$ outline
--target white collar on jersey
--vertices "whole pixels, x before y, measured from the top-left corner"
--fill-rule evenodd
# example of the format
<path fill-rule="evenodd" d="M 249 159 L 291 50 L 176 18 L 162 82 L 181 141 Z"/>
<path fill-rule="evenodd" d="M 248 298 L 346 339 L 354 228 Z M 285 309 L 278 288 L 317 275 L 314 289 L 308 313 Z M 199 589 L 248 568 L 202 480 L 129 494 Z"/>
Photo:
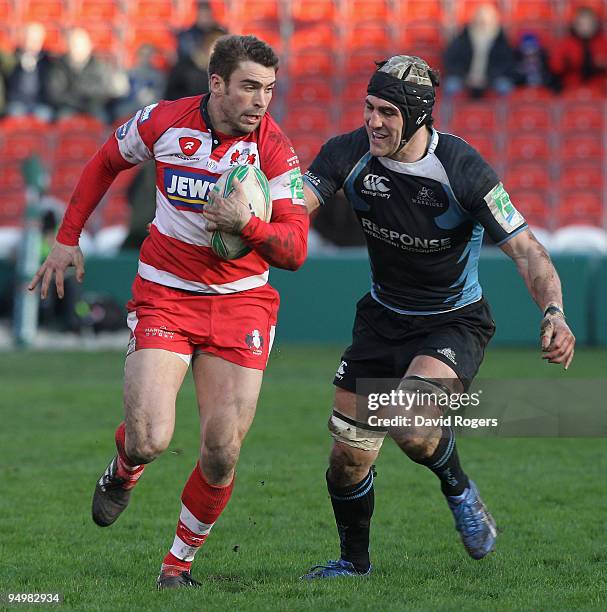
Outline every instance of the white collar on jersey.
<path fill-rule="evenodd" d="M 409 173 L 408 171 L 424 164 L 424 163 L 434 152 L 438 143 L 439 137 L 438 132 L 433 128 L 431 128 L 431 137 L 429 146 L 424 156 L 415 162 L 402 162 L 386 157 L 378 157 L 379 162 L 387 168 L 397 172 Z"/>

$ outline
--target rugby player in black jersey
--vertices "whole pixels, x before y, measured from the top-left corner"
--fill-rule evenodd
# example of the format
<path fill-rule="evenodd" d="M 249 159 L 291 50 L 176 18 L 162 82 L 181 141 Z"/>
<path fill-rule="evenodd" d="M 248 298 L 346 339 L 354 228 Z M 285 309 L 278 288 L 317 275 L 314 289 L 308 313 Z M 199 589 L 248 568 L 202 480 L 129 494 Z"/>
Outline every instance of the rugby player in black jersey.
<path fill-rule="evenodd" d="M 515 263 L 543 316 L 540 326 L 542 357 L 567 368 L 573 359 L 575 339 L 564 318 L 560 280 L 545 249 L 534 237 L 494 171 L 472 147 L 459 137 L 434 130 L 432 116 L 438 75 L 419 57 L 397 55 L 379 64 L 368 85 L 363 128 L 332 138 L 324 145 L 305 175 L 305 198 L 310 211 L 329 199 L 342 187 L 365 233 L 372 271 L 372 290 L 358 302 L 352 344 L 346 349 L 334 379 L 336 393 L 329 428 L 334 440 L 326 479 L 340 538 L 341 558 L 313 568 L 303 579 L 328 578 L 344 575 L 367 575 L 370 571 L 369 534 L 374 505 L 373 466 L 386 432 L 373 431 L 366 421 L 357 420 L 357 378 L 400 378 L 398 389 L 412 397 L 435 398 L 433 406 L 420 399 L 409 414 L 437 415 L 441 399 L 467 390 L 480 365 L 495 326 L 478 282 L 477 267 L 484 230 Z M 391 429 L 387 432 L 410 459 L 430 469 L 437 476 L 467 552 L 475 559 L 482 559 L 495 547 L 496 524 L 459 462 L 452 428 L 411 426 Z"/>

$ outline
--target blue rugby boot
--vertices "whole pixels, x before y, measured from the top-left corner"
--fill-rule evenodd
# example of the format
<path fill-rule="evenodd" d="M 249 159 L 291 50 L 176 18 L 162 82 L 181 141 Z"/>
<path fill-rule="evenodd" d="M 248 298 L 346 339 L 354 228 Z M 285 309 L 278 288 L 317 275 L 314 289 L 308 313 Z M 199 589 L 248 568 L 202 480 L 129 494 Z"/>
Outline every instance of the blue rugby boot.
<path fill-rule="evenodd" d="M 364 577 L 370 575 L 371 571 L 371 567 L 370 565 L 366 572 L 358 572 L 356 570 L 351 562 L 341 559 L 328 561 L 326 565 L 318 565 L 311 568 L 309 572 L 301 577 L 302 580 L 309 580 L 325 578 L 336 578 L 342 576 Z"/>
<path fill-rule="evenodd" d="M 454 516 L 456 530 L 460 533 L 462 541 L 469 555 L 474 559 L 480 560 L 493 550 L 497 534 L 496 523 L 481 498 L 474 482 L 470 480 L 469 486 L 460 497 L 447 497 L 448 504 Z"/>

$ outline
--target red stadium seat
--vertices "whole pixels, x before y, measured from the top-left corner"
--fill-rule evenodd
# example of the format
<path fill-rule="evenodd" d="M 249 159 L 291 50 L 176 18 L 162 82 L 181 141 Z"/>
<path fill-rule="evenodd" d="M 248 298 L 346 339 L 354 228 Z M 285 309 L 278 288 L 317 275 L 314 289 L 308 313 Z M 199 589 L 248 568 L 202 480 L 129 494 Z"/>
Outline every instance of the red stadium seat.
<path fill-rule="evenodd" d="M 388 54 L 393 45 L 389 29 L 383 24 L 379 22 L 371 22 L 362 24 L 353 25 L 345 32 L 345 43 L 348 54 L 363 49 L 372 49 L 380 58 Z"/>
<path fill-rule="evenodd" d="M 288 134 L 299 132 L 312 133 L 323 136 L 329 130 L 331 123 L 329 110 L 325 107 L 320 107 L 316 108 L 307 103 L 298 105 L 294 104 L 289 107 L 285 116 L 282 121 L 282 126 Z"/>
<path fill-rule="evenodd" d="M 278 20 L 280 17 L 279 4 L 279 0 L 241 0 L 234 3 L 235 12 L 242 25 L 246 25 L 248 21 L 258 19 Z"/>
<path fill-rule="evenodd" d="M 559 188 L 563 191 L 578 189 L 582 189 L 602 191 L 604 183 L 602 168 L 599 163 L 585 162 L 573 163 L 563 164 L 559 173 Z"/>
<path fill-rule="evenodd" d="M 517 209 L 525 218 L 528 224 L 533 227 L 550 228 L 550 221 L 551 217 L 550 213 L 549 200 L 547 193 L 543 191 L 525 189 L 519 190 L 515 189 L 511 189 L 506 186 L 512 202 Z"/>
<path fill-rule="evenodd" d="M 227 4 L 225 0 L 209 0 L 209 4 L 211 7 L 212 13 L 215 19 L 221 23 L 227 23 L 228 17 L 228 9 Z M 194 21 L 192 19 L 190 23 Z"/>
<path fill-rule="evenodd" d="M 551 116 L 550 110 L 542 106 L 534 106 L 527 104 L 511 104 L 507 110 L 507 128 L 510 133 L 515 133 L 520 131 L 543 130 L 550 128 L 553 122 Z"/>
<path fill-rule="evenodd" d="M 510 15 L 510 19 L 515 22 L 530 21 L 555 21 L 559 18 L 558 8 L 552 0 L 510 0 L 511 11 Z"/>
<path fill-rule="evenodd" d="M 252 21 L 242 25 L 241 32 L 243 34 L 252 34 L 269 44 L 278 54 L 282 54 L 283 44 L 279 24 L 276 22 L 263 20 L 265 21 Z"/>
<path fill-rule="evenodd" d="M 443 12 L 441 0 L 401 0 L 400 5 L 396 7 L 400 12 L 395 19 L 400 23 L 407 24 L 410 22 L 439 22 L 443 21 Z"/>
<path fill-rule="evenodd" d="M 570 192 L 565 192 L 560 195 L 556 211 L 556 217 L 558 226 L 572 225 L 577 224 L 586 224 L 598 226 L 602 226 L 604 221 L 605 211 L 601 195 L 593 191 L 584 191 L 577 189 Z"/>
<path fill-rule="evenodd" d="M 324 144 L 324 139 L 317 136 L 319 135 L 301 134 L 292 134 L 292 141 L 296 152 L 299 158 L 302 169 L 305 170 L 319 151 L 321 146 Z"/>
<path fill-rule="evenodd" d="M 361 103 L 352 104 L 342 109 L 339 118 L 339 132 L 348 132 L 364 126 L 364 109 L 361 98 Z"/>
<path fill-rule="evenodd" d="M 602 131 L 604 127 L 605 123 L 604 117 L 605 109 L 604 103 L 585 101 L 564 101 L 561 107 L 561 114 L 559 124 L 561 129 L 566 130 L 593 131 Z"/>
<path fill-rule="evenodd" d="M 172 0 L 129 0 L 125 4 L 129 18 L 139 20 L 143 22 L 150 20 L 161 20 L 166 22 L 170 22 L 173 16 L 174 9 Z"/>
<path fill-rule="evenodd" d="M 456 0 L 458 1 L 453 3 L 455 11 L 455 22 L 460 26 L 470 21 L 473 16 L 479 7 L 486 4 L 492 4 L 496 5 L 498 3 L 485 0 Z"/>
<path fill-rule="evenodd" d="M 90 135 L 95 135 L 100 142 L 109 131 L 108 127 L 98 119 L 89 115 L 73 115 L 68 117 L 62 118 L 54 124 L 54 130 L 57 135 L 61 136 L 77 132 L 81 132 Z"/>
<path fill-rule="evenodd" d="M 341 99 L 343 104 L 355 104 L 362 112 L 363 102 L 367 94 L 367 88 L 370 77 L 373 71 L 372 67 L 366 75 L 362 70 L 358 75 L 354 75 L 345 82 L 341 94 Z"/>
<path fill-rule="evenodd" d="M 548 141 L 544 135 L 520 133 L 509 136 L 507 141 L 506 152 L 508 159 L 512 162 L 519 160 L 539 160 L 537 159 L 548 160 L 550 157 L 550 147 Z"/>
<path fill-rule="evenodd" d="M 55 156 L 58 162 L 74 161 L 78 161 L 83 164 L 89 160 L 97 151 L 100 145 L 99 138 L 95 135 L 91 135 L 84 133 L 72 133 L 59 138 L 55 150 Z"/>
<path fill-rule="evenodd" d="M 175 35 L 168 23 L 160 21 L 148 22 L 144 25 L 134 27 L 129 29 L 129 44 L 132 55 L 144 44 L 151 44 L 167 54 L 173 53 L 176 47 Z"/>
<path fill-rule="evenodd" d="M 538 87 L 520 87 L 513 90 L 510 95 L 510 99 L 511 103 L 519 102 L 536 103 L 541 103 L 555 100 L 555 94 L 550 89 Z"/>
<path fill-rule="evenodd" d="M 106 23 L 98 19 L 83 19 L 79 21 L 79 26 L 84 28 L 88 33 L 90 37 L 96 53 L 100 52 L 105 53 L 117 52 L 120 44 L 119 35 L 118 31 L 113 28 L 111 23 Z"/>
<path fill-rule="evenodd" d="M 29 130 L 17 131 L 5 133 L 3 140 L 2 150 L 0 152 L 0 160 L 4 163 L 5 161 L 16 160 L 20 161 L 28 157 L 36 155 L 47 159 L 51 153 L 47 136 L 47 132 L 42 132 L 38 133 L 31 129 Z"/>
<path fill-rule="evenodd" d="M 463 137 L 469 131 L 474 131 L 487 130 L 492 131 L 496 129 L 498 124 L 496 116 L 497 108 L 494 102 L 488 101 L 475 102 L 465 100 L 461 100 L 454 104 L 450 127 L 453 132 L 459 135 L 461 131 Z"/>
<path fill-rule="evenodd" d="M 418 21 L 416 22 L 408 22 L 406 26 L 400 29 L 398 40 L 399 48 L 405 49 L 408 53 L 424 57 L 419 48 L 435 49 L 436 54 L 443 46 L 443 32 L 441 24 L 437 22 L 427 21 Z"/>
<path fill-rule="evenodd" d="M 375 48 L 369 48 L 367 49 L 358 49 L 348 53 L 344 59 L 344 70 L 349 80 L 351 76 L 367 75 L 367 81 L 376 67 L 375 61 L 380 61 L 389 55 L 389 51 L 385 49 Z"/>
<path fill-rule="evenodd" d="M 46 31 L 44 46 L 44 49 L 55 54 L 63 54 L 66 50 L 65 32 L 66 28 L 63 22 L 54 22 L 46 21 L 44 24 Z"/>
<path fill-rule="evenodd" d="M 23 223 L 25 208 L 25 192 L 22 188 L 18 190 L 3 192 L 2 197 L 2 206 L 0 206 L 0 226 L 5 227 L 20 227 Z"/>
<path fill-rule="evenodd" d="M 464 139 L 479 152 L 484 159 L 490 164 L 494 164 L 496 160 L 495 140 L 493 135 L 490 135 L 484 132 L 471 132 L 466 134 Z"/>
<path fill-rule="evenodd" d="M 391 23 L 393 17 L 391 7 L 389 0 L 348 0 L 344 5 L 344 11 L 340 17 L 346 22 L 353 23 L 368 23 L 375 22 L 387 24 Z"/>
<path fill-rule="evenodd" d="M 600 102 L 604 101 L 606 92 L 604 87 L 600 81 L 593 85 L 582 86 L 571 88 L 566 88 L 561 95 L 564 100 L 586 101 L 593 102 Z"/>
<path fill-rule="evenodd" d="M 286 93 L 287 105 L 304 102 L 312 104 L 321 103 L 326 109 L 329 104 L 335 100 L 335 94 L 324 82 L 315 77 L 309 78 L 293 79 L 290 83 Z"/>
<path fill-rule="evenodd" d="M 52 171 L 50 189 L 52 194 L 64 200 L 68 199 L 73 191 L 82 173 L 84 164 L 81 160 L 74 162 L 65 162 L 57 163 L 53 172 Z"/>
<path fill-rule="evenodd" d="M 37 21 L 45 23 L 49 21 L 64 22 L 67 16 L 66 13 L 67 3 L 62 0 L 30 0 L 21 3 L 23 6 L 22 19 L 24 24 L 29 21 Z"/>
<path fill-rule="evenodd" d="M 331 51 L 327 50 L 317 49 L 315 50 L 305 50 L 298 53 L 293 53 L 289 59 L 289 72 L 292 76 L 305 77 L 315 76 L 319 78 L 329 78 L 335 72 L 335 59 Z"/>
<path fill-rule="evenodd" d="M 20 162 L 14 163 L 7 162 L 0 164 L 0 193 L 4 194 L 6 192 L 17 190 L 23 190 L 25 186 L 22 170 Z"/>
<path fill-rule="evenodd" d="M 118 193 L 114 192 L 109 194 L 100 209 L 101 227 L 108 227 L 118 225 L 128 226 L 130 215 L 130 210 L 127 199 L 124 193 Z"/>
<path fill-rule="evenodd" d="M 335 20 L 336 16 L 336 7 L 333 0 L 292 0 L 291 5 L 291 16 L 293 20 L 304 22 L 331 22 Z"/>
<path fill-rule="evenodd" d="M 82 20 L 86 21 L 97 20 L 97 22 L 104 22 L 105 24 L 118 20 L 122 14 L 120 3 L 106 0 L 76 0 L 72 14 L 74 19 L 77 23 Z"/>
<path fill-rule="evenodd" d="M 336 32 L 330 24 L 308 24 L 294 30 L 289 42 L 291 52 L 299 52 L 305 50 L 317 50 L 326 52 L 336 47 L 337 43 L 337 36 Z"/>
<path fill-rule="evenodd" d="M 601 159 L 603 155 L 603 135 L 600 133 L 589 133 L 587 134 L 573 133 L 563 135 L 561 140 L 560 149 L 560 156 L 562 160 L 581 160 L 596 161 Z"/>
<path fill-rule="evenodd" d="M 551 179 L 549 169 L 545 163 L 522 162 L 511 166 L 507 171 L 505 177 L 505 184 L 514 189 L 547 189 L 551 183 Z"/>

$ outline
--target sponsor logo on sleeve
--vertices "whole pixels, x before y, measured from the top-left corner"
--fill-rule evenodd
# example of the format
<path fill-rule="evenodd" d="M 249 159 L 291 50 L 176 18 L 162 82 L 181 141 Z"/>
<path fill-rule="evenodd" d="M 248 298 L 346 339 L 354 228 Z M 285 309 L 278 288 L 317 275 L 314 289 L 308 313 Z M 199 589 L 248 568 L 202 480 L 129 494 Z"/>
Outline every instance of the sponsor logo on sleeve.
<path fill-rule="evenodd" d="M 315 186 L 319 186 L 321 182 L 320 178 L 308 170 L 307 170 L 304 175 L 304 176 L 311 184 Z"/>
<path fill-rule="evenodd" d="M 218 178 L 206 174 L 190 172 L 172 168 L 165 168 L 164 173 L 164 191 L 169 202 L 178 209 L 193 212 L 202 212 L 204 206 L 208 201 L 209 195 Z"/>
<path fill-rule="evenodd" d="M 516 209 L 512 203 L 508 194 L 505 190 L 501 181 L 484 198 L 492 214 L 501 227 L 509 234 L 525 223 L 525 219 Z"/>
<path fill-rule="evenodd" d="M 299 204 L 303 204 L 304 199 L 303 184 L 303 179 L 299 168 L 295 168 L 289 172 L 290 189 L 291 197 L 294 202 Z"/>
<path fill-rule="evenodd" d="M 120 141 L 124 140 L 126 137 L 135 118 L 134 116 L 118 128 L 115 134 L 117 139 Z"/>
<path fill-rule="evenodd" d="M 140 125 L 149 119 L 153 110 L 157 105 L 158 107 L 158 103 L 154 103 L 143 108 L 143 109 L 139 118 L 138 123 Z"/>

